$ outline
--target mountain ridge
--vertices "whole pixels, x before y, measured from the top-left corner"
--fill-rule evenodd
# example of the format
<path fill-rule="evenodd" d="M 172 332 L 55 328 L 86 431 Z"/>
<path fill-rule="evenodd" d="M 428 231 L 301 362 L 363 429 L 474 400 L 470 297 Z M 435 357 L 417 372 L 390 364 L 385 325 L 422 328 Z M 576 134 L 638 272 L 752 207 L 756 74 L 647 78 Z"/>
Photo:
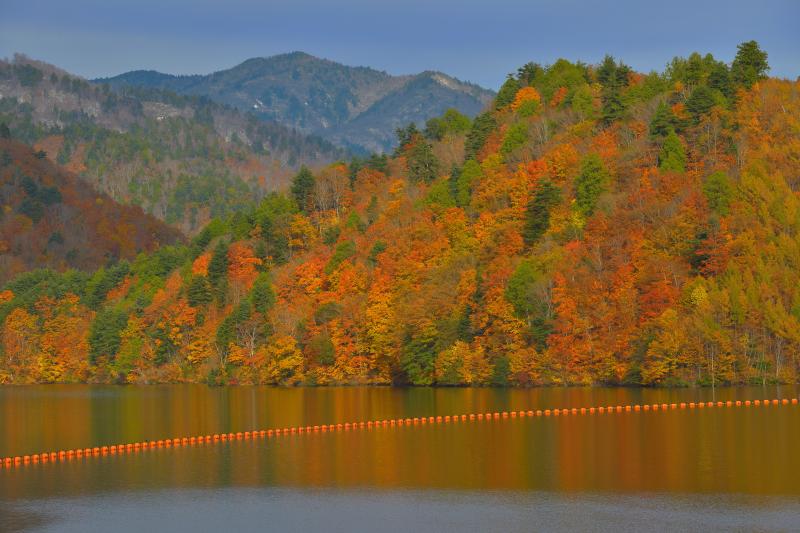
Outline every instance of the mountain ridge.
<path fill-rule="evenodd" d="M 386 152 L 395 146 L 395 130 L 412 122 L 422 125 L 428 119 L 439 116 L 448 108 L 452 107 L 469 116 L 475 116 L 486 106 L 494 93 L 475 84 L 463 81 L 439 71 L 427 70 L 416 74 L 394 75 L 371 67 L 346 65 L 298 51 L 272 56 L 250 58 L 232 67 L 207 74 L 173 75 L 151 70 L 138 70 L 92 81 L 109 85 L 116 89 L 132 86 L 166 89 L 182 94 L 202 96 L 254 114 L 262 119 L 272 120 L 306 133 L 318 135 L 340 146 L 366 151 Z M 434 83 L 439 87 L 432 87 L 425 81 Z M 395 105 L 386 104 L 387 99 Z"/>

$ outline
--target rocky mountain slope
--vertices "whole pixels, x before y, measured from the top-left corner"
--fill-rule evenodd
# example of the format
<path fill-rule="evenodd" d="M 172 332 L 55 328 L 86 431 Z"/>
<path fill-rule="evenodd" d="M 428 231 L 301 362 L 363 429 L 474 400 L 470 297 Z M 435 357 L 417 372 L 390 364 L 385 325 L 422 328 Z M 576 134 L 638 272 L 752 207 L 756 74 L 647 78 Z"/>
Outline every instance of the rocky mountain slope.
<path fill-rule="evenodd" d="M 129 86 L 167 89 L 182 94 L 204 96 L 297 129 L 302 132 L 316 134 L 341 146 L 369 151 L 387 151 L 395 146 L 395 130 L 412 122 L 422 125 L 430 118 L 441 115 L 447 108 L 455 108 L 466 115 L 474 116 L 486 106 L 494 93 L 438 72 L 424 72 L 416 75 L 394 76 L 371 68 L 347 66 L 299 52 L 270 57 L 250 59 L 232 68 L 207 75 L 176 76 L 150 71 L 136 71 L 97 81 L 119 88 Z"/>

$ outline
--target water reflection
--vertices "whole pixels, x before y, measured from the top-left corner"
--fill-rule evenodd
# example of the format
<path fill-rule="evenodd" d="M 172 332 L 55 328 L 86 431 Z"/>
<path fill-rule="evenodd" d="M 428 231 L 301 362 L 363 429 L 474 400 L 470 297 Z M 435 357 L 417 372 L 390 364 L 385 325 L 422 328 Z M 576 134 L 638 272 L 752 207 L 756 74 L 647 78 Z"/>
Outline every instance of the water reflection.
<path fill-rule="evenodd" d="M 800 496 L 800 455 L 794 452 L 800 437 L 800 406 L 696 410 L 503 420 L 437 426 L 381 428 L 368 431 L 300 435 L 174 450 L 156 450 L 132 455 L 103 457 L 0 471 L 0 501 L 128 492 L 148 493 L 164 489 L 204 489 L 258 487 L 468 491 L 541 491 L 568 494 L 635 494 L 648 493 Z M 696 401 L 710 399 L 711 390 L 591 389 L 436 389 L 330 388 L 326 389 L 212 388 L 193 386 L 137 387 L 49 386 L 0 388 L 0 455 L 261 428 L 345 421 L 487 411 L 637 403 Z M 717 400 L 797 396 L 796 387 L 716 389 Z"/>

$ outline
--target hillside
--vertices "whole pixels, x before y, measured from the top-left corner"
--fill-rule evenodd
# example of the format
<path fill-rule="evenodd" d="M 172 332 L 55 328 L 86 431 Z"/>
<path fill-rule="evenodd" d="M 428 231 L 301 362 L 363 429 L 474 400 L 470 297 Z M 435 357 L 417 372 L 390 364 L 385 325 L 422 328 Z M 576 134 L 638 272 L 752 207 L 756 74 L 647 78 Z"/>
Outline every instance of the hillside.
<path fill-rule="evenodd" d="M 742 44 L 731 66 L 699 53 L 672 61 L 663 73 L 640 74 L 608 56 L 599 66 L 560 61 L 548 66 L 526 64 L 503 85 L 491 107 L 472 121 L 451 111 L 424 130 L 403 129 L 397 156 L 296 174 L 289 196 L 270 194 L 255 208 L 212 223 L 187 247 L 166 248 L 136 262 L 100 271 L 82 284 L 54 275 L 27 274 L 8 284 L 1 315 L 5 381 L 90 381 L 303 384 L 382 383 L 428 385 L 690 385 L 797 382 L 800 369 L 800 121 L 800 82 L 767 78 L 767 56 L 752 42 Z M 89 325 L 73 344 L 84 348 L 63 352 L 52 349 L 43 334 L 71 321 Z M 72 295 L 73 307 L 56 307 L 48 297 Z"/>
<path fill-rule="evenodd" d="M 150 71 L 135 71 L 96 81 L 117 88 L 132 86 L 165 89 L 182 94 L 203 96 L 308 133 L 316 134 L 341 146 L 369 152 L 385 152 L 395 147 L 395 130 L 412 122 L 422 125 L 429 119 L 440 115 L 449 107 L 473 117 L 483 109 L 494 94 L 475 85 L 465 83 L 436 71 L 407 76 L 394 76 L 367 67 L 351 67 L 298 52 L 270 57 L 250 59 L 233 68 L 206 75 L 176 76 Z"/>
<path fill-rule="evenodd" d="M 12 62 L 0 62 L 0 122 L 9 125 L 13 137 L 45 151 L 50 158 L 65 166 L 119 202 L 135 205 L 189 234 L 196 233 L 212 218 L 244 208 L 270 191 L 281 189 L 301 164 L 322 165 L 346 156 L 345 152 L 320 139 L 305 136 L 278 124 L 263 121 L 202 98 L 181 96 L 160 90 L 131 89 L 115 93 L 105 86 L 96 86 L 47 64 L 16 56 Z"/>
<path fill-rule="evenodd" d="M 104 194 L 98 192 L 80 179 L 43 158 L 41 154 L 22 144 L 0 137 L 0 201 L 3 211 L 0 221 L 0 282 L 4 283 L 20 273 L 39 268 L 47 268 L 60 271 L 75 269 L 90 271 L 122 259 L 132 260 L 139 252 L 151 252 L 161 245 L 173 244 L 182 241 L 180 233 L 134 207 L 120 205 Z"/>

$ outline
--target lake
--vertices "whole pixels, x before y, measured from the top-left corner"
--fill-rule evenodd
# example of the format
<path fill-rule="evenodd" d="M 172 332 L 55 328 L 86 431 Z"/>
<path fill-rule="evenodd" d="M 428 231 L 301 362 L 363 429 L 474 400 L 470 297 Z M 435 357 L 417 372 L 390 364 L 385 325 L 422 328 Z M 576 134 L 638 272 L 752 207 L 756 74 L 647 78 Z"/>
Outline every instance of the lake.
<path fill-rule="evenodd" d="M 245 530 L 407 531 L 656 530 L 797 530 L 800 526 L 800 405 L 698 409 L 508 419 L 452 424 L 389 427 L 345 432 L 301 434 L 138 453 L 0 469 L 0 530 L 65 531 L 184 531 Z M 535 389 L 350 387 L 324 388 L 209 387 L 193 385 L 134 387 L 74 385 L 0 387 L 0 457 L 175 437 L 364 420 L 499 411 L 654 403 L 796 398 L 800 389 L 796 386 L 701 389 L 550 388 Z"/>

